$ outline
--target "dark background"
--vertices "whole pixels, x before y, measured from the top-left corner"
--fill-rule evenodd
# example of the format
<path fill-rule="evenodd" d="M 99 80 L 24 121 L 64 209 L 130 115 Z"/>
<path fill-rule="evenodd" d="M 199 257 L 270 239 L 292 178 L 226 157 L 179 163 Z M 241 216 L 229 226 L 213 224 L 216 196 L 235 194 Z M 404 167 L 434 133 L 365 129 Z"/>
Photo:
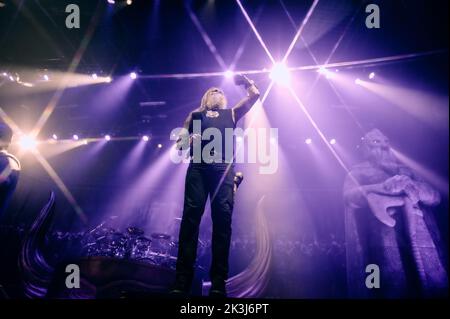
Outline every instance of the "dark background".
<path fill-rule="evenodd" d="M 113 82 L 66 89 L 58 100 L 54 111 L 37 138 L 45 140 L 55 133 L 62 138 L 69 138 L 76 133 L 83 137 L 101 137 L 107 133 L 116 137 L 150 135 L 151 139 L 133 169 L 123 176 L 121 168 L 138 141 L 120 141 L 108 143 L 95 156 L 89 155 L 93 145 L 78 148 L 48 159 L 89 219 L 90 227 L 113 214 L 122 214 L 118 228 L 139 222 L 138 210 L 149 211 L 147 232 L 170 224 L 172 218 L 181 215 L 183 173 L 166 172 L 162 181 L 156 182 L 150 178 L 135 201 L 121 211 L 111 211 L 111 203 L 117 200 L 127 202 L 127 195 L 143 172 L 155 163 L 171 142 L 169 136 L 172 129 L 181 125 L 188 112 L 197 107 L 204 91 L 215 84 L 223 87 L 232 106 L 244 95 L 221 77 L 203 77 L 191 79 L 145 78 L 153 75 L 225 71 L 215 59 L 189 15 L 189 9 L 195 15 L 228 66 L 237 55 L 235 70 L 270 69 L 271 63 L 234 1 L 133 1 L 132 6 L 108 5 L 106 1 L 2 1 L 6 5 L 0 8 L 0 72 L 17 72 L 24 81 L 34 82 L 47 72 L 52 86 L 52 72 L 66 72 L 79 51 L 81 58 L 73 73 L 112 76 Z M 416 93 L 430 104 L 422 105 L 419 116 L 413 116 L 408 110 L 408 99 L 398 98 L 403 108 L 357 86 L 338 87 L 338 94 L 323 77 L 315 83 L 317 73 L 313 71 L 293 72 L 296 91 L 326 137 L 336 139 L 349 167 L 360 160 L 357 145 L 364 132 L 374 127 L 380 128 L 391 140 L 393 146 L 446 182 L 446 189 L 440 189 L 443 199 L 435 214 L 448 248 L 448 1 L 320 1 L 303 33 L 304 42 L 298 41 L 288 60 L 289 66 L 315 65 L 311 52 L 319 63 L 324 63 L 341 37 L 330 63 L 427 52 L 432 54 L 385 63 L 340 68 L 339 72 L 353 78 L 366 78 L 372 70 L 384 85 L 391 85 Z M 234 239 L 252 239 L 254 208 L 262 194 L 269 197 L 268 215 L 274 240 L 280 240 L 283 249 L 299 240 L 308 244 L 322 242 L 326 247 L 334 240 L 342 247 L 334 262 L 329 256 L 306 259 L 305 265 L 299 265 L 294 252 L 275 258 L 274 283 L 268 295 L 278 297 L 333 297 L 345 295 L 345 273 L 342 259 L 344 247 L 342 185 L 346 173 L 328 150 L 308 120 L 285 91 L 274 88 L 264 103 L 264 109 L 271 126 L 278 128 L 283 159 L 278 175 L 258 178 L 254 166 L 243 167 L 246 179 L 237 197 L 234 221 Z M 20 182 L 9 210 L 2 218 L 4 225 L 27 227 L 47 199 L 50 190 L 57 191 L 57 212 L 53 230 L 78 231 L 85 229 L 73 208 L 33 156 L 25 154 L 20 158 L 23 166 Z M 282 58 L 312 2 L 308 1 L 241 1 L 275 59 Z M 54 90 L 36 90 L 0 79 L 0 107 L 25 131 L 29 131 L 55 94 Z M 365 28 L 365 6 L 369 3 L 379 4 L 381 12 L 381 29 Z M 79 4 L 81 12 L 81 29 L 67 29 L 65 8 L 68 3 Z M 245 250 L 232 253 L 232 274 L 244 268 L 250 255 Z M 133 71 L 138 72 L 139 78 L 124 92 L 115 90 L 114 83 Z M 264 93 L 270 81 L 266 73 L 252 76 Z M 139 102 L 164 101 L 163 106 L 143 107 Z M 205 219 L 203 238 L 208 241 L 209 219 Z M 303 142 L 308 136 L 314 140 L 314 152 Z M 316 263 L 339 266 L 324 269 L 313 269 Z M 154 213 L 158 207 L 169 212 Z M 158 143 L 164 144 L 162 149 L 155 148 Z M 432 121 L 426 120 L 433 111 Z"/>

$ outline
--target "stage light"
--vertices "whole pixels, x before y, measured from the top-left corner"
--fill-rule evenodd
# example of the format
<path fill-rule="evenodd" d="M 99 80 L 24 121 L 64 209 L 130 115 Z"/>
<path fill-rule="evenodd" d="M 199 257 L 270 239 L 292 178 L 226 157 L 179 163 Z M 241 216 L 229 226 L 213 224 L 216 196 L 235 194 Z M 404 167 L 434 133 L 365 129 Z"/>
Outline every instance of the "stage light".
<path fill-rule="evenodd" d="M 162 144 L 158 144 L 157 146 L 158 148 L 162 148 L 164 146 Z"/>
<path fill-rule="evenodd" d="M 325 75 L 327 71 L 326 68 L 322 67 L 321 67 L 316 71 L 320 74 L 321 74 Z"/>
<path fill-rule="evenodd" d="M 9 75 L 10 82 L 11 80 L 13 82 L 14 81 L 14 77 L 11 75 Z"/>
<path fill-rule="evenodd" d="M 83 140 L 83 144 L 86 145 L 88 144 L 88 140 L 84 139 L 86 140 Z"/>
<path fill-rule="evenodd" d="M 330 79 L 334 77 L 335 75 L 335 73 L 323 67 L 320 67 L 317 72 L 322 75 L 323 75 L 328 79 Z"/>
<path fill-rule="evenodd" d="M 305 141 L 306 144 L 311 144 L 312 143 L 312 139 L 311 138 L 307 138 Z"/>
<path fill-rule="evenodd" d="M 284 86 L 288 86 L 290 81 L 290 77 L 289 70 L 285 64 L 278 62 L 273 67 L 270 74 L 270 79 L 279 85 Z"/>
<path fill-rule="evenodd" d="M 136 79 L 137 78 L 137 74 L 135 72 L 131 72 L 130 74 L 130 78 L 132 79 Z"/>
<path fill-rule="evenodd" d="M 46 73 L 44 76 L 43 74 L 43 80 L 45 81 L 49 81 L 49 77 Z"/>
<path fill-rule="evenodd" d="M 229 79 L 233 77 L 234 74 L 233 73 L 231 70 L 227 70 L 224 74 L 225 78 Z"/>
<path fill-rule="evenodd" d="M 126 1 L 127 5 L 131 5 L 132 4 L 132 0 L 128 0 Z"/>
<path fill-rule="evenodd" d="M 355 79 L 354 83 L 357 85 L 361 85 L 362 83 L 362 79 L 361 81 L 358 77 L 357 79 Z"/>
<path fill-rule="evenodd" d="M 35 139 L 31 136 L 27 135 L 23 136 L 22 136 L 19 142 L 20 146 L 23 150 L 31 150 L 36 148 L 37 143 Z"/>
<path fill-rule="evenodd" d="M 58 138 L 59 137 L 55 134 L 53 134 L 52 137 L 52 139 L 57 140 Z"/>
<path fill-rule="evenodd" d="M 111 136 L 109 135 L 105 135 L 105 137 L 104 137 L 106 141 L 110 141 L 111 140 Z"/>
<path fill-rule="evenodd" d="M 369 75 L 369 79 L 373 79 L 375 77 L 375 73 L 373 72 L 372 71 Z"/>
<path fill-rule="evenodd" d="M 149 139 L 150 138 L 146 135 L 145 134 L 142 138 L 143 141 L 148 141 Z"/>
<path fill-rule="evenodd" d="M 5 72 L 3 72 L 2 75 L 6 77 L 9 75 Z"/>
<path fill-rule="evenodd" d="M 106 1 L 110 4 L 115 4 L 115 1 L 113 0 L 108 0 Z"/>
<path fill-rule="evenodd" d="M 72 138 L 74 139 L 72 140 L 79 140 L 79 136 L 76 134 L 74 134 Z"/>
<path fill-rule="evenodd" d="M 330 140 L 330 144 L 332 145 L 336 144 L 336 138 L 335 140 L 334 138 Z"/>
<path fill-rule="evenodd" d="M 97 77 L 98 77 L 96 73 L 94 73 L 91 75 L 93 79 L 97 79 Z"/>
<path fill-rule="evenodd" d="M 107 78 L 106 76 L 105 82 L 108 83 L 112 82 L 112 78 L 108 76 Z"/>

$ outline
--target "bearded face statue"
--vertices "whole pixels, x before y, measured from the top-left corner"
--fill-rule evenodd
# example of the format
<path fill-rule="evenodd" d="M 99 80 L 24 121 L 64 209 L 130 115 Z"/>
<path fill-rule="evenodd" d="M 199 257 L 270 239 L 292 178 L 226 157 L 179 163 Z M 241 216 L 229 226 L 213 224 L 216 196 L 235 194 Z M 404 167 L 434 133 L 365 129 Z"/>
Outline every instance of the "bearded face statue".
<path fill-rule="evenodd" d="M 397 160 L 391 150 L 389 140 L 381 131 L 377 129 L 373 129 L 367 133 L 362 139 L 363 153 L 365 159 L 391 172 L 395 172 L 398 168 L 399 164 Z"/>
<path fill-rule="evenodd" d="M 221 89 L 213 87 L 213 88 L 208 89 L 204 95 L 201 102 L 201 108 L 204 109 L 209 110 L 213 110 L 222 109 L 226 107 L 227 103 L 226 97 Z"/>

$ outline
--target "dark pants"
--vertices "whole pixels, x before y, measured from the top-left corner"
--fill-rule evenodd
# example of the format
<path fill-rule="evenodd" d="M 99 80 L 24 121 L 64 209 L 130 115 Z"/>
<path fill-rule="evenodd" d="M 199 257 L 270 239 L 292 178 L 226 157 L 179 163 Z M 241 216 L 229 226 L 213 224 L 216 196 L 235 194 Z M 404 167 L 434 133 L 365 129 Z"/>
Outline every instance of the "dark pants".
<path fill-rule="evenodd" d="M 191 164 L 187 172 L 185 186 L 184 208 L 179 236 L 179 245 L 176 272 L 176 281 L 174 288 L 189 291 L 192 282 L 196 257 L 200 223 L 208 196 L 210 196 L 211 206 L 211 214 L 213 227 L 212 238 L 212 260 L 210 272 L 210 277 L 213 289 L 225 290 L 225 281 L 228 276 L 228 262 L 231 233 L 232 210 L 234 201 L 233 184 L 234 173 L 233 166 L 229 167 L 225 164 Z"/>

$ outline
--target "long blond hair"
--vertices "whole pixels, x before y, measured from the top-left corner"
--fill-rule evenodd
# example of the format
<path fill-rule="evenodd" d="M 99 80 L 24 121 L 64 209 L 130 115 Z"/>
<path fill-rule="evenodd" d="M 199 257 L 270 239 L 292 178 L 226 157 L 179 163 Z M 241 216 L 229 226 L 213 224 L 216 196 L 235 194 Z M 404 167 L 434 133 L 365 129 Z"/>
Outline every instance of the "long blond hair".
<path fill-rule="evenodd" d="M 201 103 L 199 108 L 201 112 L 202 111 L 206 110 L 207 106 L 208 97 L 211 91 L 219 88 L 215 87 L 211 87 L 205 92 L 201 100 Z M 219 104 L 219 108 L 223 109 L 224 108 L 227 106 L 227 100 L 225 95 L 223 93 L 223 102 L 220 106 Z M 218 89 L 221 91 L 223 90 Z"/>

